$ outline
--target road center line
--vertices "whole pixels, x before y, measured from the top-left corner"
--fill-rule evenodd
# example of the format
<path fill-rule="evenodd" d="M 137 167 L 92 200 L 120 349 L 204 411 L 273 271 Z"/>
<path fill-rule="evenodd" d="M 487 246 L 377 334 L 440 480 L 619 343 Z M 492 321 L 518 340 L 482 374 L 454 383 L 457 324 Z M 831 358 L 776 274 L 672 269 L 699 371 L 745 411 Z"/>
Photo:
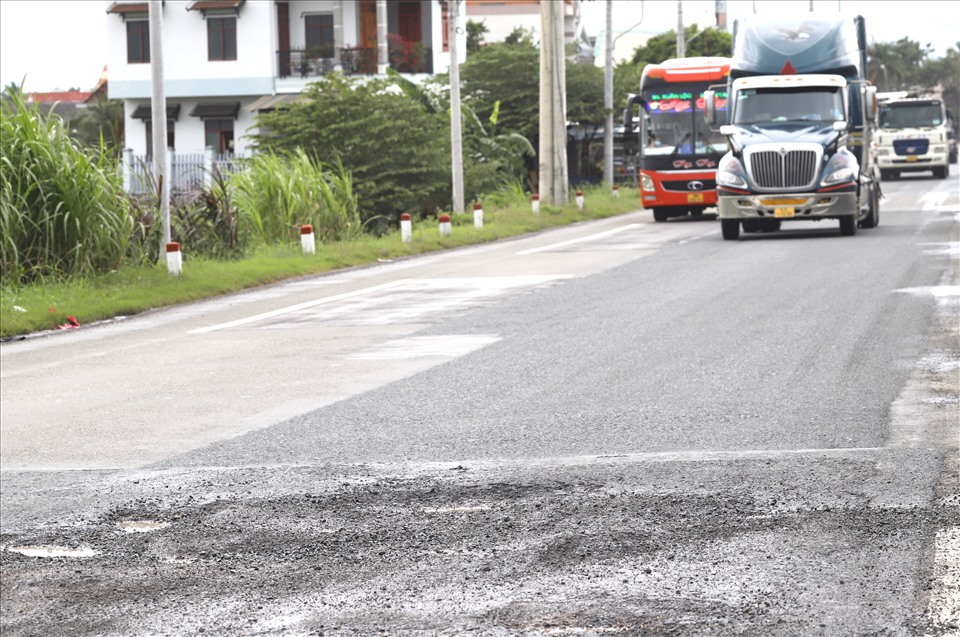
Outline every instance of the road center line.
<path fill-rule="evenodd" d="M 188 331 L 191 334 L 201 334 L 244 325 L 323 304 L 366 295 L 392 288 L 408 283 L 409 279 L 400 279 L 400 280 L 327 297 L 278 309 L 229 322 Z"/>
<path fill-rule="evenodd" d="M 639 227 L 640 224 L 630 224 L 610 230 L 580 238 L 557 243 L 537 248 L 520 251 L 515 254 L 519 255 L 525 255 L 554 249 L 574 244 L 592 240 L 624 231 L 632 228 Z"/>

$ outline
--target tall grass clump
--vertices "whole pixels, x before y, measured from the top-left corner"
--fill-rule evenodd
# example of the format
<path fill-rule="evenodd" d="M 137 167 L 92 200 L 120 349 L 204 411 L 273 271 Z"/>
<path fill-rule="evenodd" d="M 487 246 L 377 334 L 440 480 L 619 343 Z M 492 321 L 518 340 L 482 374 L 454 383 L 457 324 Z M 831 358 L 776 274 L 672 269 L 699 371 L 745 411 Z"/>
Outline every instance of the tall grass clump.
<path fill-rule="evenodd" d="M 108 150 L 102 145 L 91 151 L 69 136 L 60 118 L 53 114 L 43 116 L 36 105 L 27 105 L 21 92 L 9 91 L 9 98 L 0 109 L 0 277 L 4 284 L 18 285 L 42 278 L 92 274 L 117 269 L 126 253 L 135 226 L 122 191 L 122 181 Z"/>
<path fill-rule="evenodd" d="M 238 207 L 241 237 L 256 244 L 273 244 L 287 242 L 299 234 L 299 227 L 307 223 L 313 226 L 315 236 L 322 241 L 337 241 L 356 237 L 362 231 L 357 198 L 354 192 L 352 177 L 339 163 L 331 166 L 325 165 L 298 148 L 295 152 L 275 154 L 267 152 L 256 155 L 250 159 L 245 170 L 231 177 L 234 204 Z"/>

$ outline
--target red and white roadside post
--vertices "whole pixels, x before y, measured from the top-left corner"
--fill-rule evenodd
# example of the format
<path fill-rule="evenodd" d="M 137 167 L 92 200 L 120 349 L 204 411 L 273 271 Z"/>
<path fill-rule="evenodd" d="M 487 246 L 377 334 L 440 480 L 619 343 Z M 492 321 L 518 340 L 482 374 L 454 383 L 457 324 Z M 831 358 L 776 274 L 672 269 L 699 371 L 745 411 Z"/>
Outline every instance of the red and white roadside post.
<path fill-rule="evenodd" d="M 620 192 L 619 191 L 619 186 L 615 185 L 613 186 L 612 187 L 612 195 L 615 199 L 619 199 Z"/>
<path fill-rule="evenodd" d="M 539 214 L 540 210 L 540 203 L 538 194 L 532 194 L 531 197 L 531 208 L 533 214 Z"/>
<path fill-rule="evenodd" d="M 312 225 L 306 224 L 308 225 L 302 225 L 300 231 L 301 245 L 304 254 L 315 254 L 315 240 Z"/>
<path fill-rule="evenodd" d="M 412 242 L 412 224 L 411 215 L 408 213 L 402 213 L 400 217 L 400 222 L 401 238 L 403 242 Z"/>
<path fill-rule="evenodd" d="M 583 210 L 584 206 L 584 196 L 582 191 L 576 191 L 576 204 L 579 210 Z"/>
<path fill-rule="evenodd" d="M 481 203 L 475 203 L 474 206 L 473 216 L 474 220 L 474 226 L 477 228 L 483 228 L 483 211 Z"/>
<path fill-rule="evenodd" d="M 449 214 L 441 214 L 439 217 L 439 233 L 441 237 L 450 236 L 452 233 L 451 218 Z"/>
<path fill-rule="evenodd" d="M 180 244 L 177 242 L 168 242 L 166 245 L 166 249 L 167 265 L 169 274 L 178 276 L 182 274 L 182 255 L 180 249 Z"/>

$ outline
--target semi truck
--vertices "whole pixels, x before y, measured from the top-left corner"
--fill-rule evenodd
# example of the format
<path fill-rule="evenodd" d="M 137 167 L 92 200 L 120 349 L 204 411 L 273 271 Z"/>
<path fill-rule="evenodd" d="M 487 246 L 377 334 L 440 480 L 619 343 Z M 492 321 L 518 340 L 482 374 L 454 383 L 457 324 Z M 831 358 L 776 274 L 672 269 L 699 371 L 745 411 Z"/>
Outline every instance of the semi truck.
<path fill-rule="evenodd" d="M 660 222 L 672 217 L 702 214 L 706 208 L 716 206 L 715 176 L 717 163 L 726 150 L 726 138 L 708 127 L 704 113 L 704 94 L 711 86 L 726 82 L 730 59 L 719 57 L 694 57 L 668 60 L 658 64 L 649 64 L 643 69 L 638 94 L 629 94 L 623 118 L 624 130 L 629 134 L 636 129 L 633 113 L 636 105 L 640 104 L 639 155 L 638 177 L 643 208 L 652 210 L 654 220 Z M 723 112 L 722 93 L 717 99 L 716 108 Z"/>
<path fill-rule="evenodd" d="M 943 100 L 937 97 L 905 93 L 888 99 L 880 99 L 878 120 L 879 128 L 876 137 L 876 156 L 882 179 L 886 180 L 898 178 L 902 173 L 931 171 L 936 178 L 945 179 L 949 176 L 949 163 L 955 162 L 950 145 L 953 131 L 952 113 L 945 106 Z"/>
<path fill-rule="evenodd" d="M 826 17 L 811 13 L 791 18 L 754 18 L 734 23 L 734 43 L 728 83 L 721 98 L 715 90 L 705 94 L 707 120 L 727 138 L 729 149 L 719 162 L 717 174 L 718 214 L 724 240 L 738 240 L 741 232 L 778 231 L 785 220 L 838 220 L 841 235 L 853 236 L 859 227 L 872 228 L 880 222 L 880 175 L 870 151 L 876 120 L 876 90 L 866 79 L 867 38 L 864 18 Z M 717 105 L 723 101 L 729 113 L 723 114 Z"/>

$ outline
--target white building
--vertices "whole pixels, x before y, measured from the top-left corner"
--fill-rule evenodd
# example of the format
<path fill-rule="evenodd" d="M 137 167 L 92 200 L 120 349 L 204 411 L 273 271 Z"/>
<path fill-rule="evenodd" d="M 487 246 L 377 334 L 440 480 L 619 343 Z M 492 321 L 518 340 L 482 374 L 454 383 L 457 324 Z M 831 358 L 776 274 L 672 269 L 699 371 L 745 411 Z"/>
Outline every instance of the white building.
<path fill-rule="evenodd" d="M 296 99 L 307 84 L 332 69 L 351 75 L 385 74 L 388 65 L 404 73 L 420 74 L 447 71 L 450 61 L 446 2 L 433 0 L 163 0 L 163 61 L 168 120 L 168 146 L 178 153 L 200 153 L 210 146 L 216 153 L 247 153 L 257 113 L 275 107 L 277 103 Z M 109 98 L 124 100 L 126 145 L 136 155 L 151 155 L 151 74 L 147 1 L 106 1 L 108 32 Z M 458 37 L 458 59 L 465 61 L 465 28 Z"/>

